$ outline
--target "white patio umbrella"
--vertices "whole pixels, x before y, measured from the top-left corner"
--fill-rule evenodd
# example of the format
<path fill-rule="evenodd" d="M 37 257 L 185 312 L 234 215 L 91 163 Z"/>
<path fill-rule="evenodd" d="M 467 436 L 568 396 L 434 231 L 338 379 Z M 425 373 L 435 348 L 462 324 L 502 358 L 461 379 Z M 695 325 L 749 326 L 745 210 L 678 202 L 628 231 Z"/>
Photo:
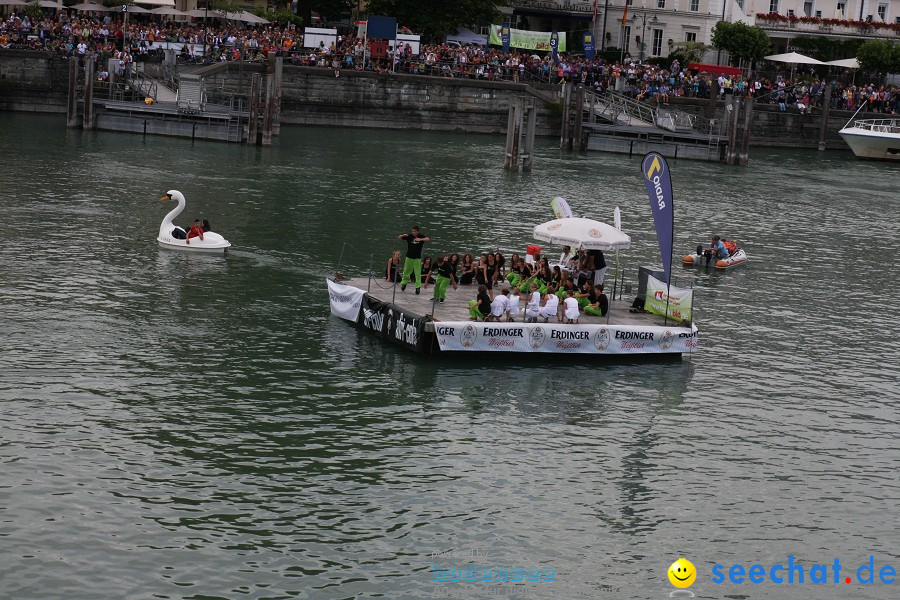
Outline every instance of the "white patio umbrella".
<path fill-rule="evenodd" d="M 156 6 L 165 6 L 174 8 L 175 4 L 174 0 L 134 0 L 140 4 Z"/>
<path fill-rule="evenodd" d="M 211 18 L 227 18 L 226 13 L 218 11 L 212 10 L 207 11 L 203 9 L 196 9 L 183 13 L 189 16 L 199 18 L 203 18 L 207 16 Z"/>
<path fill-rule="evenodd" d="M 795 64 L 808 64 L 821 65 L 826 64 L 821 61 L 795 52 L 765 56 L 764 58 L 771 61 Z"/>
<path fill-rule="evenodd" d="M 591 219 L 581 218 L 573 218 L 557 219 L 543 223 L 534 227 L 533 234 L 534 239 L 548 242 L 555 245 L 564 245 L 589 250 L 606 250 L 625 249 L 630 248 L 630 237 L 608 224 Z"/>
<path fill-rule="evenodd" d="M 249 24 L 268 24 L 271 22 L 248 11 L 242 11 L 236 14 L 235 19 Z"/>
<path fill-rule="evenodd" d="M 848 59 L 836 60 L 827 62 L 826 64 L 839 67 L 853 69 L 860 69 L 860 66 L 856 58 L 850 58 Z"/>
<path fill-rule="evenodd" d="M 188 16 L 188 13 L 180 11 L 174 8 L 170 7 L 161 7 L 153 9 L 149 13 L 162 15 L 181 16 Z"/>
<path fill-rule="evenodd" d="M 21 0 L 0 0 L 0 6 L 17 6 L 26 5 L 27 3 Z"/>
<path fill-rule="evenodd" d="M 148 14 L 152 12 L 148 9 L 133 4 L 128 6 L 128 12 L 134 14 Z"/>
<path fill-rule="evenodd" d="M 110 12 L 114 9 L 98 4 L 92 3 L 87 3 L 78 4 L 67 7 L 67 8 L 76 10 L 80 12 L 86 12 L 90 11 L 99 12 Z"/>
<path fill-rule="evenodd" d="M 56 8 L 58 9 L 63 7 L 61 0 L 39 0 L 38 5 L 43 8 Z"/>

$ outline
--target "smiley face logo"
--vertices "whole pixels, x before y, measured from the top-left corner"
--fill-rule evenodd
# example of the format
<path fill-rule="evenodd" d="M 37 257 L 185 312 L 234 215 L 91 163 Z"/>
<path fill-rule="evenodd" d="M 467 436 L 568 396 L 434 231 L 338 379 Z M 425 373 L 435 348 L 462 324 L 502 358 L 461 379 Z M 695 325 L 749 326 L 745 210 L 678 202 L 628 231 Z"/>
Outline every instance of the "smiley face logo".
<path fill-rule="evenodd" d="M 692 585 L 696 578 L 697 571 L 693 564 L 684 558 L 680 558 L 672 564 L 667 571 L 668 577 L 673 586 L 680 588 L 686 588 Z"/>

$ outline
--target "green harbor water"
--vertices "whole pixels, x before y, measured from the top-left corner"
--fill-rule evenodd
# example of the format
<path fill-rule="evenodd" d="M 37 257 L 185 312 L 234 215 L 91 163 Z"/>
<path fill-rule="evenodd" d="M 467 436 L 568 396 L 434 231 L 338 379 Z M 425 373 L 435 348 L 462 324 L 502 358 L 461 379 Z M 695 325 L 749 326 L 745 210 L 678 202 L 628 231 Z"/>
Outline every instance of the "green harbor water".
<path fill-rule="evenodd" d="M 578 214 L 611 222 L 617 205 L 634 246 L 619 256 L 631 284 L 639 266 L 658 263 L 658 249 L 637 157 L 560 152 L 553 140 L 539 140 L 532 174 L 502 171 L 503 137 L 343 129 L 284 128 L 274 147 L 262 148 L 66 129 L 63 117 L 0 113 L 0 323 L 0 599 L 230 598 L 669 598 L 668 565 L 683 555 L 699 570 L 692 592 L 702 598 L 896 598 L 898 586 L 877 582 L 882 564 L 900 570 L 900 481 L 897 224 L 900 220 L 900 170 L 894 165 L 856 161 L 850 153 L 753 149 L 750 168 L 673 161 L 677 256 L 718 234 L 736 238 L 751 256 L 749 265 L 723 274 L 675 269 L 678 284 L 696 288 L 700 351 L 676 364 L 613 365 L 491 357 L 441 363 L 384 344 L 329 314 L 324 278 L 338 266 L 349 276 L 381 271 L 399 233 L 418 223 L 433 239 L 425 252 L 523 251 L 534 224 L 551 218 L 550 199 L 562 194 Z M 187 197 L 186 218 L 205 218 L 235 246 L 224 258 L 160 250 L 155 239 L 167 206 L 158 199 L 173 188 Z M 553 569 L 553 582 L 435 583 L 435 569 L 472 569 Z M 789 555 L 806 566 L 806 583 L 731 583 L 728 566 L 787 564 Z M 876 583 L 859 585 L 855 569 L 874 556 Z M 830 565 L 827 585 L 808 582 L 814 564 Z M 837 557 L 853 583 L 833 583 L 830 566 Z M 711 580 L 715 564 L 725 565 L 725 583 Z"/>

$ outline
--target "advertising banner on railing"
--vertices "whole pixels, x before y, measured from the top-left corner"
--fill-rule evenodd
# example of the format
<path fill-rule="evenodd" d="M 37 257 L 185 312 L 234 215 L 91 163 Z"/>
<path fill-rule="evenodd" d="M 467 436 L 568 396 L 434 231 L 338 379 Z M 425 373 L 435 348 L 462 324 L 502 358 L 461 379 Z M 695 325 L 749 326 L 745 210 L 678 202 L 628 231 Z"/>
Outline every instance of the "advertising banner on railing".
<path fill-rule="evenodd" d="M 396 343 L 416 352 L 422 352 L 424 346 L 425 318 L 402 310 L 395 305 L 373 298 L 365 293 L 359 313 L 358 324 L 362 327 L 374 333 L 378 336 Z"/>
<path fill-rule="evenodd" d="M 441 351 L 486 351 L 579 354 L 648 354 L 692 352 L 697 347 L 697 330 L 677 327 L 647 326 L 587 325 L 569 325 L 550 323 L 490 323 L 460 321 L 456 322 L 435 322 L 435 333 Z"/>
<path fill-rule="evenodd" d="M 678 322 L 690 321 L 691 317 L 693 293 L 692 289 L 667 286 L 665 282 L 658 280 L 649 274 L 647 282 L 647 287 L 644 310 L 664 317 L 668 309 L 668 317 Z"/>
<path fill-rule="evenodd" d="M 514 48 L 529 50 L 544 51 L 551 51 L 551 33 L 538 31 L 524 30 L 509 28 L 510 41 L 509 45 Z M 503 43 L 500 25 L 490 25 L 490 32 L 489 43 L 492 45 L 502 46 Z M 557 42 L 556 50 L 559 52 L 567 52 L 566 37 L 566 32 L 559 32 Z"/>
<path fill-rule="evenodd" d="M 330 279 L 327 280 L 329 293 L 330 305 L 332 314 L 344 319 L 356 322 L 358 318 L 363 297 L 365 292 L 358 288 L 337 283 Z"/>

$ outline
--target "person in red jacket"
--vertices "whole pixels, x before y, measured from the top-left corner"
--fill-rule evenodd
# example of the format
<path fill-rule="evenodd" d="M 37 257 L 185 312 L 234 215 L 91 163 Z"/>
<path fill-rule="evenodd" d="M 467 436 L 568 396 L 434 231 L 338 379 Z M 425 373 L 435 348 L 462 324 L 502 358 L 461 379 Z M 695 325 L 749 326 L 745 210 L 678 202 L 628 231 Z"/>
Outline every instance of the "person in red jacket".
<path fill-rule="evenodd" d="M 204 234 L 202 226 L 200 220 L 196 219 L 194 223 L 190 229 L 187 235 L 186 243 L 190 245 L 190 239 L 194 237 L 199 237 L 201 241 L 204 239 Z"/>

